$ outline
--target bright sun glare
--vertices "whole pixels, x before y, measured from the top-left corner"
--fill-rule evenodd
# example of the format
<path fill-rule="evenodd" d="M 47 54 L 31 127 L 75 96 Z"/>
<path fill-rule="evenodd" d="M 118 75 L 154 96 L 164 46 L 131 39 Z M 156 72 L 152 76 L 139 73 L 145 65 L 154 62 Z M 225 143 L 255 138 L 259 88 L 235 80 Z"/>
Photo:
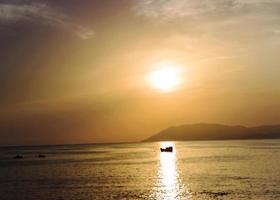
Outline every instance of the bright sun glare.
<path fill-rule="evenodd" d="M 166 92 L 174 90 L 181 82 L 182 81 L 181 76 L 181 72 L 180 67 L 175 64 L 169 63 L 163 63 L 159 65 L 156 70 L 152 71 L 149 75 L 149 81 L 151 85 L 155 88 L 164 92 Z"/>

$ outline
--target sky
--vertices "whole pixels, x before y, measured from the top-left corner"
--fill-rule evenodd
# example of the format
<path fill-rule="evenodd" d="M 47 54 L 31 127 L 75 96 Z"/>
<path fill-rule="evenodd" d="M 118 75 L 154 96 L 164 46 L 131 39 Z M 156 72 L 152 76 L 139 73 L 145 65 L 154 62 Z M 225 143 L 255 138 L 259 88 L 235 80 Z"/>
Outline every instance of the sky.
<path fill-rule="evenodd" d="M 0 145 L 14 145 L 119 142 L 140 141 L 170 126 L 204 122 L 251 126 L 280 123 L 280 68 L 279 64 L 280 38 L 280 0 L 109 0 L 0 0 Z M 149 79 L 152 74 L 166 63 L 171 68 L 179 68 L 179 83 L 169 91 L 158 90 Z"/>

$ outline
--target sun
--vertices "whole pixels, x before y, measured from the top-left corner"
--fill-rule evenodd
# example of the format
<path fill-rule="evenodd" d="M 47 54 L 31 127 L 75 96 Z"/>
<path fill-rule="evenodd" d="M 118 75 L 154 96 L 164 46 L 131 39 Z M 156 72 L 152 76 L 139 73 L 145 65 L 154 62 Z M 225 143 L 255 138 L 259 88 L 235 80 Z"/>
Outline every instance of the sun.
<path fill-rule="evenodd" d="M 174 90 L 181 84 L 182 80 L 181 75 L 181 71 L 180 67 L 175 64 L 169 63 L 161 63 L 156 69 L 149 74 L 148 79 L 152 87 L 163 92 L 168 92 Z"/>

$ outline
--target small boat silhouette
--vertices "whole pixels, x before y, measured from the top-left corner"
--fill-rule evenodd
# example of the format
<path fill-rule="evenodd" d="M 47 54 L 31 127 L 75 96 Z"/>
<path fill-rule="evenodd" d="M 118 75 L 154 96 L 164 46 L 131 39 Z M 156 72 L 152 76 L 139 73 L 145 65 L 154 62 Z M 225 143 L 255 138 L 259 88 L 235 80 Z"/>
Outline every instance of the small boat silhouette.
<path fill-rule="evenodd" d="M 45 158 L 46 156 L 42 154 L 40 154 L 39 153 L 38 158 Z"/>
<path fill-rule="evenodd" d="M 163 152 L 173 152 L 173 148 L 174 147 L 170 146 L 165 148 L 160 148 L 160 151 Z"/>
<path fill-rule="evenodd" d="M 20 155 L 17 155 L 13 158 L 16 159 L 22 159 L 24 157 Z"/>

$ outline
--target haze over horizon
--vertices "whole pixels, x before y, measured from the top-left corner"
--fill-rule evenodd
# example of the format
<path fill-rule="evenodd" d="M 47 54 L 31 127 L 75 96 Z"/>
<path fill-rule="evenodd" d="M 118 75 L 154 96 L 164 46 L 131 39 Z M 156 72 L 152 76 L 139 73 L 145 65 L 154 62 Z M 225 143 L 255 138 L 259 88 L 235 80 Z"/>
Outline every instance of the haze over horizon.
<path fill-rule="evenodd" d="M 78 2 L 74 0 L 0 0 L 0 145 L 48 144 L 67 143 L 86 143 L 140 141 L 170 126 L 206 122 L 234 125 L 255 126 L 269 124 L 280 124 L 280 60 L 279 56 L 280 44 L 280 0 L 203 0 L 199 1 L 189 0 L 122 0 L 116 1 L 86 0 Z"/>

